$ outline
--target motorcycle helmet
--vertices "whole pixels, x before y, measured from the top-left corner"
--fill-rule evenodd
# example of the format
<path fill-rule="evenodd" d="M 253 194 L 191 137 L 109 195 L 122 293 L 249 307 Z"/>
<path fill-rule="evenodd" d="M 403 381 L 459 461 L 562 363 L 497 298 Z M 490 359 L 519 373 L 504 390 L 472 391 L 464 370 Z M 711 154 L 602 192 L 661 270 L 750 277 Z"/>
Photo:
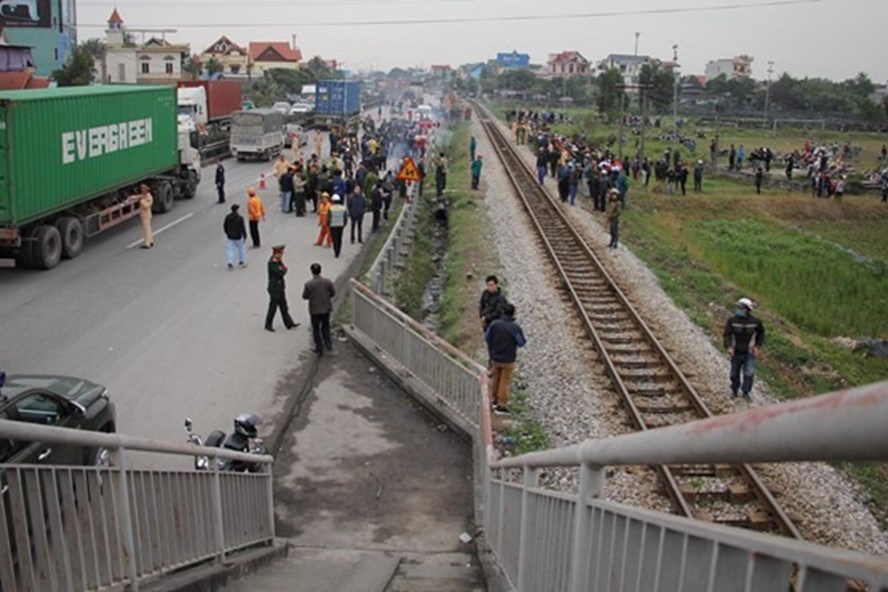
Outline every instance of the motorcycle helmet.
<path fill-rule="evenodd" d="M 235 417 L 234 422 L 234 426 L 235 432 L 249 438 L 256 438 L 258 435 L 258 425 L 262 422 L 255 414 L 244 413 Z"/>

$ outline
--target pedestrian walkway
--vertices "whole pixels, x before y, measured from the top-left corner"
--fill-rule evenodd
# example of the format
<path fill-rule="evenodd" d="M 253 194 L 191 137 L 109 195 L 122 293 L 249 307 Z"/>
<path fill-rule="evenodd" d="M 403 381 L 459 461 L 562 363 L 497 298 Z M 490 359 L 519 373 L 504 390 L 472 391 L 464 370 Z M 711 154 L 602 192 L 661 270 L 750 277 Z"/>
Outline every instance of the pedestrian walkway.
<path fill-rule="evenodd" d="M 304 357 L 299 371 L 311 379 L 311 388 L 305 390 L 290 430 L 283 438 L 275 463 L 277 534 L 292 545 L 288 558 L 263 571 L 226 587 L 226 592 L 244 592 L 256 590 L 299 592 L 320 591 L 485 590 L 482 577 L 474 554 L 473 543 L 461 543 L 460 534 L 474 535 L 472 447 L 385 377 L 381 371 L 344 341 L 336 341 L 336 354 L 319 359 Z"/>

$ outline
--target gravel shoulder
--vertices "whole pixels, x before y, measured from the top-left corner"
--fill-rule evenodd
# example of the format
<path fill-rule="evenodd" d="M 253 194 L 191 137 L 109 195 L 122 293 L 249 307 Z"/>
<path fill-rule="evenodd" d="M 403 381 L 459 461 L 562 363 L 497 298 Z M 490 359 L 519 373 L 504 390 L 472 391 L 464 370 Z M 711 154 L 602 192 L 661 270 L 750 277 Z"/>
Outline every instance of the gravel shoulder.
<path fill-rule="evenodd" d="M 478 141 L 478 152 L 492 157 L 485 159 L 486 209 L 502 268 L 506 293 L 517 309 L 517 319 L 528 338 L 528 346 L 519 353 L 517 386 L 527 388 L 529 405 L 546 430 L 552 447 L 633 431 L 629 419 L 598 362 L 598 357 L 577 321 L 572 307 L 551 271 L 548 259 L 507 178 L 479 122 L 473 120 L 472 131 Z M 743 406 L 735 408 L 728 397 L 728 366 L 724 355 L 713 342 L 663 291 L 655 275 L 623 245 L 616 252 L 605 249 L 609 237 L 593 214 L 585 209 L 567 207 L 571 221 L 582 231 L 593 250 L 602 258 L 626 295 L 700 393 L 712 412 L 719 414 L 742 410 Z M 888 555 L 888 536 L 862 501 L 859 489 L 834 468 L 824 463 L 789 463 L 756 467 L 808 540 L 876 555 Z M 624 503 L 662 510 L 669 506 L 658 490 L 655 473 L 639 466 L 615 470 L 607 481 L 606 498 Z M 768 385 L 760 380 L 756 382 L 754 406 L 776 404 Z M 560 472 L 549 475 L 548 483 L 566 491 L 575 487 L 575 475 Z M 533 157 L 529 150 L 522 155 L 533 166 Z M 547 179 L 547 186 L 554 195 L 554 183 Z"/>

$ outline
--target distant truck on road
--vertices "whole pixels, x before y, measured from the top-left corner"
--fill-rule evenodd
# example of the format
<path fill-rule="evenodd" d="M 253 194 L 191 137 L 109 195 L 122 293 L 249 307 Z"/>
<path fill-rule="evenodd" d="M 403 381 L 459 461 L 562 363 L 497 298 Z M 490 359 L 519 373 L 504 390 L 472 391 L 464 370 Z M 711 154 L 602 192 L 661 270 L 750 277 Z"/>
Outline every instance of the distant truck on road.
<path fill-rule="evenodd" d="M 316 86 L 314 119 L 316 125 L 327 127 L 338 125 L 347 125 L 359 121 L 361 113 L 361 85 L 360 81 L 323 80 L 317 82 Z"/>
<path fill-rule="evenodd" d="M 232 115 L 230 151 L 239 161 L 247 159 L 258 159 L 271 160 L 281 153 L 283 147 L 284 131 L 284 116 L 278 111 L 271 109 L 254 109 L 247 111 L 238 111 Z"/>
<path fill-rule="evenodd" d="M 18 266 L 41 269 L 54 268 L 62 258 L 78 257 L 86 239 L 138 215 L 138 203 L 130 199 L 144 182 L 152 189 L 155 213 L 169 212 L 175 198 L 194 198 L 200 178 L 200 154 L 190 143 L 190 134 L 177 124 L 177 99 L 174 87 L 122 85 L 116 86 L 74 87 L 0 92 L 0 258 L 14 258 Z"/>
<path fill-rule="evenodd" d="M 231 80 L 198 80 L 196 81 L 179 81 L 177 95 L 178 102 L 179 122 L 185 125 L 191 124 L 198 132 L 209 128 L 226 129 L 229 125 L 232 114 L 242 109 L 242 95 L 240 82 Z"/>

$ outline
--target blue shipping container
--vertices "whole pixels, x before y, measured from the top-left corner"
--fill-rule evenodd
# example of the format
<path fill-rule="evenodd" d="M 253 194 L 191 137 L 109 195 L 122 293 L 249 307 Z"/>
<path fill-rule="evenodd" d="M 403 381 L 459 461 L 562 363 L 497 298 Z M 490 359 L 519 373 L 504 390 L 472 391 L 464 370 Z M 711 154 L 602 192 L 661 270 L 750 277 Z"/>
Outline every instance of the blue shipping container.
<path fill-rule="evenodd" d="M 316 92 L 315 113 L 322 115 L 352 115 L 360 112 L 361 106 L 360 96 L 361 90 L 361 83 L 357 81 L 344 81 L 328 80 L 318 82 L 316 86 Z"/>

